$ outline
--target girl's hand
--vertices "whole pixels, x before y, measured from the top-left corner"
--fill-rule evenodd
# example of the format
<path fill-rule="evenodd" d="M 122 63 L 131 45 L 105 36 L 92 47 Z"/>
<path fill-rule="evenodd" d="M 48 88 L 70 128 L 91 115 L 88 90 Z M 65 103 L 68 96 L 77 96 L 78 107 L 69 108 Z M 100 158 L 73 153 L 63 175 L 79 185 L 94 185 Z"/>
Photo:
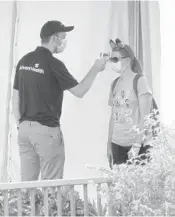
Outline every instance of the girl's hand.
<path fill-rule="evenodd" d="M 136 158 L 138 156 L 140 149 L 141 148 L 133 145 L 128 153 L 128 156 L 129 160 L 133 158 Z"/>
<path fill-rule="evenodd" d="M 109 160 L 112 156 L 112 152 L 111 147 L 107 147 L 107 156 Z"/>

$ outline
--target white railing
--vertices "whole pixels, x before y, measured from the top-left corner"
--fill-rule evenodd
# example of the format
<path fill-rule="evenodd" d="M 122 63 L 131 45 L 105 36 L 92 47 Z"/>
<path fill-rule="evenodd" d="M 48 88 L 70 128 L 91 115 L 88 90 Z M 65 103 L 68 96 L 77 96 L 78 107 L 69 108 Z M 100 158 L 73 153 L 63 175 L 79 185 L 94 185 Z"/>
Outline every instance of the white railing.
<path fill-rule="evenodd" d="M 4 200 L 3 199 L 4 207 L 3 205 L 4 216 L 9 216 L 9 201 L 8 192 L 11 190 L 16 190 L 18 199 L 17 202 L 18 206 L 18 216 L 22 216 L 22 198 L 21 193 L 23 189 L 29 190 L 30 196 L 31 212 L 31 216 L 35 216 L 35 191 L 39 188 L 43 190 L 44 198 L 44 204 L 45 216 L 49 216 L 48 199 L 48 189 L 52 187 L 53 187 L 58 190 L 54 191 L 56 192 L 57 200 L 57 216 L 62 216 L 62 195 L 61 188 L 67 186 L 71 187 L 70 188 L 69 195 L 71 211 L 71 216 L 76 216 L 75 200 L 74 193 L 74 187 L 79 185 L 83 186 L 84 206 L 84 216 L 89 216 L 88 195 L 88 185 L 93 183 L 96 184 L 97 188 L 97 212 L 98 216 L 102 216 L 101 209 L 101 196 L 98 190 L 101 184 L 107 184 L 109 189 L 110 187 L 110 183 L 108 179 L 106 178 L 87 178 L 89 179 L 85 179 L 55 180 L 32 181 L 31 182 L 9 183 L 1 183 L 0 186 L 0 192 L 2 193 Z M 112 206 L 110 193 L 109 192 L 108 205 L 108 216 L 112 216 Z"/>

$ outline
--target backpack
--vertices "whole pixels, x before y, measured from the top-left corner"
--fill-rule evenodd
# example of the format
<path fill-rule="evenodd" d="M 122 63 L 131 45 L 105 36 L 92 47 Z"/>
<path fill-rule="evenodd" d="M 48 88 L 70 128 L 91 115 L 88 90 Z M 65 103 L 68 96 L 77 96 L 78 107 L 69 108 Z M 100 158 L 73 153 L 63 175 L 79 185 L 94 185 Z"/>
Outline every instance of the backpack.
<path fill-rule="evenodd" d="M 153 96 L 152 99 L 152 105 L 150 109 L 151 117 L 153 119 L 157 122 L 155 126 L 152 126 L 152 136 L 155 137 L 157 136 L 159 131 L 160 131 L 160 121 L 158 119 L 157 115 L 159 116 L 160 114 L 157 104 Z M 137 87 L 139 78 L 143 76 L 143 74 L 136 74 L 135 78 L 134 76 L 133 85 L 133 89 L 137 98 L 138 98 L 138 91 Z M 114 81 L 112 87 L 112 94 L 113 92 L 115 87 L 120 77 L 117 77 Z M 153 111 L 156 110 L 156 113 Z"/>

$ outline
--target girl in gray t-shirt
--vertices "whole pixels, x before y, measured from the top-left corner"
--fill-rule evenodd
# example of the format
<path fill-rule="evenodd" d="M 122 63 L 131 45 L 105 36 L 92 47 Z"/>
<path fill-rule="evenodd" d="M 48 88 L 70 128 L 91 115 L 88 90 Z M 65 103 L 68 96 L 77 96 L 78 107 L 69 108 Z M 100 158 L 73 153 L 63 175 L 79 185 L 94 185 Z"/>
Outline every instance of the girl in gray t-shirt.
<path fill-rule="evenodd" d="M 139 126 L 140 130 L 143 128 L 144 122 L 144 118 L 150 113 L 150 109 L 152 100 L 152 93 L 145 76 L 139 78 L 137 87 L 138 93 L 137 97 L 135 93 L 133 87 L 133 81 L 138 72 L 142 74 L 142 68 L 131 47 L 127 45 L 122 44 L 120 40 L 117 38 L 115 42 L 110 39 L 110 43 L 112 50 L 110 60 L 111 64 L 112 62 L 113 70 L 121 75 L 112 83 L 109 99 L 109 105 L 112 109 L 111 112 L 111 116 L 109 126 L 109 132 L 107 148 L 107 155 L 111 165 L 125 163 L 132 157 L 137 157 L 138 153 L 139 154 L 145 153 L 148 147 L 142 145 L 142 136 L 134 131 L 130 130 L 135 126 Z"/>

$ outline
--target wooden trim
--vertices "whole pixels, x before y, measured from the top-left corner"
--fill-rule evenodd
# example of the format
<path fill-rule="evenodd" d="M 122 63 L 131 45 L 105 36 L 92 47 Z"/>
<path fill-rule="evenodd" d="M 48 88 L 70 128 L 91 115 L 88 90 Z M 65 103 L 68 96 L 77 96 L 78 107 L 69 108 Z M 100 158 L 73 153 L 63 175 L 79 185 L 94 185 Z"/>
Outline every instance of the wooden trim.
<path fill-rule="evenodd" d="M 84 200 L 84 216 L 89 216 L 89 212 L 88 201 L 88 186 L 86 183 L 84 186 L 83 184 L 83 188 Z"/>
<path fill-rule="evenodd" d="M 18 216 L 22 216 L 22 199 L 21 190 L 19 190 L 21 189 L 17 190 L 18 202 L 17 200 L 18 208 Z"/>
<path fill-rule="evenodd" d="M 97 214 L 98 216 L 102 216 L 102 208 L 101 195 L 99 189 L 100 191 L 101 185 L 102 184 L 98 184 L 97 187 Z"/>
<path fill-rule="evenodd" d="M 8 205 L 9 201 L 8 196 L 8 191 L 4 191 L 3 193 L 4 199 L 4 208 L 3 206 L 4 212 L 4 216 L 9 216 L 9 209 Z"/>
<path fill-rule="evenodd" d="M 45 216 L 49 216 L 49 212 L 48 201 L 48 188 L 44 188 L 43 191 L 44 189 L 44 208 Z"/>
<path fill-rule="evenodd" d="M 69 195 L 70 201 L 70 205 L 71 211 L 70 209 L 71 213 L 71 216 L 76 216 L 76 209 L 75 198 L 74 191 L 75 193 L 74 189 L 74 185 L 71 185 L 70 188 Z"/>
<path fill-rule="evenodd" d="M 34 188 L 30 190 L 30 192 L 31 196 L 30 194 L 31 200 L 31 216 L 35 216 L 35 210 L 36 212 L 35 207 L 35 195 L 36 191 L 35 190 L 37 189 Z"/>
<path fill-rule="evenodd" d="M 57 187 L 57 216 L 62 216 L 62 196 L 61 187 Z"/>
<path fill-rule="evenodd" d="M 64 180 L 66 179 L 54 180 L 48 180 L 38 181 L 24 182 L 4 183 L 0 184 L 0 190 L 4 190 L 19 189 L 39 188 L 49 187 L 58 186 L 65 186 L 76 185 L 93 184 L 91 183 L 97 184 L 106 183 L 110 183 L 110 180 L 107 178 L 99 177 L 101 178 L 89 178 L 83 179 L 85 178 L 75 179 L 70 179 Z"/>

